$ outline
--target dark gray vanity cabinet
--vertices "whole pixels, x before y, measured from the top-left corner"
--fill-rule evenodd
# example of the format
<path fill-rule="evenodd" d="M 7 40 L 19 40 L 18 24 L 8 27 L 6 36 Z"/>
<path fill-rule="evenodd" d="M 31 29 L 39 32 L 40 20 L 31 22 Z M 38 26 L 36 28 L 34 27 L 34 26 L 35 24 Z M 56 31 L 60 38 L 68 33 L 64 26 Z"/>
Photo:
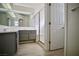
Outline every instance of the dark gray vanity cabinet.
<path fill-rule="evenodd" d="M 12 55 L 15 55 L 17 50 L 17 36 L 16 32 L 9 32 L 5 33 L 0 33 L 0 55 L 10 55 L 8 56 Z"/>
<path fill-rule="evenodd" d="M 28 37 L 28 31 L 24 30 L 20 30 L 19 33 L 19 41 L 22 42 L 20 41 L 24 41 L 28 40 L 29 35 Z"/>
<path fill-rule="evenodd" d="M 19 40 L 20 42 L 25 41 L 34 41 L 35 43 L 36 39 L 36 30 L 20 30 L 19 33 Z"/>
<path fill-rule="evenodd" d="M 27 32 L 29 32 L 28 36 L 29 34 L 29 40 L 34 40 L 35 43 L 36 39 L 36 30 L 30 30 Z"/>

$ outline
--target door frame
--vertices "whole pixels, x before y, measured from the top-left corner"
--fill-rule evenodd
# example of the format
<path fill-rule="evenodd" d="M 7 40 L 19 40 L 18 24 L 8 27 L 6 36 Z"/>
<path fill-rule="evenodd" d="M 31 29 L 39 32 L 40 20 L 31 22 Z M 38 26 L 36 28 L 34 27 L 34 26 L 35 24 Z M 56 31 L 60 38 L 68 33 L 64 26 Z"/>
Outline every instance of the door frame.
<path fill-rule="evenodd" d="M 40 36 L 41 34 L 40 33 L 42 32 L 40 30 L 41 29 L 41 26 L 40 26 L 41 24 L 40 24 L 41 19 L 40 18 L 41 17 L 41 12 L 44 9 L 44 12 L 45 12 L 45 7 L 41 8 L 39 12 L 39 37 L 42 37 Z M 42 43 L 44 45 L 45 43 L 42 42 L 40 39 L 40 38 L 39 38 L 39 42 Z M 44 17 L 46 16 L 44 15 Z M 44 19 L 45 22 L 45 19 Z M 44 22 L 44 23 L 46 23 Z M 45 24 L 44 24 L 45 25 Z M 45 39 L 45 38 L 44 39 Z"/>
<path fill-rule="evenodd" d="M 49 45 L 49 51 L 51 51 L 50 47 L 51 49 L 51 3 L 47 4 L 49 5 L 49 43 L 48 41 Z"/>
<path fill-rule="evenodd" d="M 65 22 L 64 20 L 65 25 L 64 30 L 65 28 L 65 33 L 64 46 L 64 56 L 68 55 L 67 54 L 67 45 L 68 33 L 68 3 L 65 3 L 64 6 L 64 18 Z"/>

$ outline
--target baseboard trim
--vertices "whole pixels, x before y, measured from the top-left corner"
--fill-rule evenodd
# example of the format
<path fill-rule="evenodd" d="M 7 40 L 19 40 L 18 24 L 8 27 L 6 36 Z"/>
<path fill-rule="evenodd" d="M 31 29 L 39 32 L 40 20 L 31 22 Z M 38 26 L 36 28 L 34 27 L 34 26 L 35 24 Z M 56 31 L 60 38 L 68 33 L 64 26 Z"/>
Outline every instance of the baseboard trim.
<path fill-rule="evenodd" d="M 54 51 L 62 49 L 65 49 L 63 48 L 57 48 L 59 49 L 49 50 L 50 51 Z"/>

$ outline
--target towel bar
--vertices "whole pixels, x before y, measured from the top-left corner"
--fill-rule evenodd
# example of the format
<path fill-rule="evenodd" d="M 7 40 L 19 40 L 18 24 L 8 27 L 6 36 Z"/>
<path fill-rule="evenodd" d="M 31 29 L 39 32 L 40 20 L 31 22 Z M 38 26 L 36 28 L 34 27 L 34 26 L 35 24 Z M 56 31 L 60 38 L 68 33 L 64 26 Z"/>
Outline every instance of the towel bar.
<path fill-rule="evenodd" d="M 77 8 L 74 8 L 70 11 L 77 11 L 75 10 L 79 9 L 79 7 L 75 7 Z"/>

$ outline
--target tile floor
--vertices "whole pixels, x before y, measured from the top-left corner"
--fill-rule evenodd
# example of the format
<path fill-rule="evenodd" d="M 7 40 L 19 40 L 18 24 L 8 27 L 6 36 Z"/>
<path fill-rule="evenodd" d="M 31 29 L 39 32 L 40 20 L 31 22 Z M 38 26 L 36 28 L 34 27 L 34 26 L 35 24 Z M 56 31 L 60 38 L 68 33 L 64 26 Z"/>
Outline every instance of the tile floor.
<path fill-rule="evenodd" d="M 19 56 L 63 56 L 64 54 L 64 50 L 62 49 L 53 51 L 45 52 L 43 48 L 39 45 L 36 43 L 29 43 L 27 44 L 20 44 L 19 47 L 18 51 L 16 55 Z"/>

